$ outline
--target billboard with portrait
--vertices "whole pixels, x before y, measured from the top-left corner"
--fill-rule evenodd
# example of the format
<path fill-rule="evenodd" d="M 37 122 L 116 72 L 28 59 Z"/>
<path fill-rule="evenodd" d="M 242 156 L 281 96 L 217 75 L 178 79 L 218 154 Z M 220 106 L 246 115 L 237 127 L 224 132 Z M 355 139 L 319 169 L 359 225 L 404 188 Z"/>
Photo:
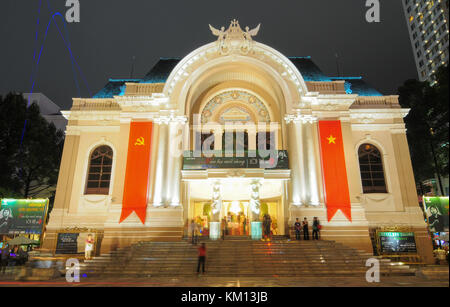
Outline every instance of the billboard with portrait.
<path fill-rule="evenodd" d="M 44 224 L 48 208 L 48 199 L 2 199 L 0 207 L 0 234 L 6 235 L 19 234 L 42 234 Z"/>
<path fill-rule="evenodd" d="M 449 197 L 432 197 L 424 196 L 423 201 L 424 207 L 428 221 L 428 224 L 431 232 L 449 232 Z"/>

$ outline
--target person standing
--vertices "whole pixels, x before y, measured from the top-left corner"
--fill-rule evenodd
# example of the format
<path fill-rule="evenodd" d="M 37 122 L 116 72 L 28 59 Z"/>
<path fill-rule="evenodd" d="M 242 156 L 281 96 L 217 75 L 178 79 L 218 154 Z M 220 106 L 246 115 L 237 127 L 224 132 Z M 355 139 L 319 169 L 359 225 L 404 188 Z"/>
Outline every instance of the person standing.
<path fill-rule="evenodd" d="M 296 237 L 296 240 L 300 240 L 301 228 L 302 227 L 300 222 L 298 218 L 296 218 L 296 222 L 294 224 L 295 233 Z"/>
<path fill-rule="evenodd" d="M 86 260 L 90 260 L 92 257 L 92 252 L 94 248 L 94 239 L 93 239 L 91 234 L 88 234 L 85 244 L 85 258 Z"/>
<path fill-rule="evenodd" d="M 192 219 L 190 224 L 189 227 L 189 231 L 191 235 L 191 242 L 194 246 L 195 242 L 195 224 L 194 219 Z"/>
<path fill-rule="evenodd" d="M 268 239 L 269 240 L 271 240 L 272 234 L 271 235 L 271 230 L 272 220 L 269 214 L 267 214 L 267 218 L 266 231 Z"/>
<path fill-rule="evenodd" d="M 221 221 L 221 233 L 222 239 L 223 241 L 225 237 L 226 227 L 226 219 L 224 216 Z"/>
<path fill-rule="evenodd" d="M 243 220 L 243 235 L 248 235 L 247 232 L 247 219 L 244 215 Z"/>
<path fill-rule="evenodd" d="M 202 273 L 205 273 L 206 252 L 206 247 L 205 243 L 202 243 L 200 247 L 198 249 L 198 257 L 197 274 L 201 273 L 200 272 L 200 265 L 202 268 Z"/>
<path fill-rule="evenodd" d="M 319 234 L 321 226 L 320 223 L 319 219 L 316 217 L 314 217 L 313 222 L 313 230 L 312 234 L 313 240 L 319 240 Z"/>
<path fill-rule="evenodd" d="M 196 245 L 197 245 L 199 239 L 200 227 L 198 223 L 196 222 L 194 222 L 194 237 L 193 244 Z"/>
<path fill-rule="evenodd" d="M 309 236 L 308 221 L 306 217 L 304 217 L 304 219 L 302 223 L 304 236 L 304 240 L 309 240 Z"/>
<path fill-rule="evenodd" d="M 6 270 L 6 268 L 8 265 L 8 260 L 10 251 L 8 246 L 6 243 L 5 245 L 1 251 L 0 260 L 0 268 L 2 273 L 5 274 Z"/>

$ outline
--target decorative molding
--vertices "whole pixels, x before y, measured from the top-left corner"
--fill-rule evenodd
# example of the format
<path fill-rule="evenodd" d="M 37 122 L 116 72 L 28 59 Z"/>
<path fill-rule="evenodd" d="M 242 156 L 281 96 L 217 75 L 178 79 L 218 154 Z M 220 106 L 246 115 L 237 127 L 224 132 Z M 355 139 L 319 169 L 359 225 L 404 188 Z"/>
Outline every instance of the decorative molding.
<path fill-rule="evenodd" d="M 312 123 L 316 122 L 318 118 L 312 115 L 303 115 L 299 112 L 296 114 L 286 114 L 284 118 L 287 124 L 292 123 L 290 122 L 297 123 Z"/>
<path fill-rule="evenodd" d="M 402 119 L 409 113 L 409 109 L 350 109 L 350 119 L 356 123 L 360 123 L 367 124 L 376 122 L 378 120 L 386 120 Z"/>
<path fill-rule="evenodd" d="M 107 125 L 114 121 L 120 121 L 120 111 L 110 111 L 88 110 L 83 110 L 81 111 L 61 111 L 62 115 L 68 120 L 84 120 L 89 121 L 89 120 L 97 122 L 100 126 L 105 121 L 104 125 Z"/>
<path fill-rule="evenodd" d="M 176 116 L 173 114 L 169 114 L 171 115 L 162 115 L 158 116 L 153 119 L 155 123 L 160 125 L 165 124 L 177 123 L 178 124 L 185 124 L 187 121 L 187 117 L 183 115 L 184 116 Z"/>

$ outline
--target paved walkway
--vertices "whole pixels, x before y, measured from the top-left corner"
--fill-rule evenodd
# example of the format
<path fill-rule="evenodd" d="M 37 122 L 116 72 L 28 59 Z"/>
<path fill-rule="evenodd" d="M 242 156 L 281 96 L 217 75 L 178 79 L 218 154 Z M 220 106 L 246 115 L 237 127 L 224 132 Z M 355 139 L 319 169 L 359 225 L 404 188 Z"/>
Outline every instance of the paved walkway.
<path fill-rule="evenodd" d="M 131 279 L 122 278 L 119 280 L 99 280 L 88 278 L 81 278 L 81 282 L 70 284 L 66 282 L 65 278 L 60 278 L 46 282 L 40 281 L 35 281 L 19 282 L 12 280 L 3 280 L 0 274 L 0 286 L 51 286 L 62 287 L 66 286 L 75 287 L 115 286 L 128 287 L 200 287 L 204 286 L 213 287 L 449 287 L 449 280 L 435 280 L 410 276 L 398 277 L 380 276 L 380 283 L 367 283 L 364 278 L 344 277 L 307 277 L 303 278 L 297 277 L 288 277 L 258 278 L 210 277 L 206 275 L 194 276 L 190 278 L 167 278 Z"/>

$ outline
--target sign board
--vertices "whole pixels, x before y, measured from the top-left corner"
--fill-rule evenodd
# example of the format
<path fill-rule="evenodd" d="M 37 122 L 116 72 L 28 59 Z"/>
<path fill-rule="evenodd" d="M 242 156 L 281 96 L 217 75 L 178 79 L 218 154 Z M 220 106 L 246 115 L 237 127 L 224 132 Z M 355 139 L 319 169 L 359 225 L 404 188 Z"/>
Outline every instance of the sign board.
<path fill-rule="evenodd" d="M 78 252 L 78 241 L 79 233 L 58 233 L 57 239 L 57 243 L 55 253 L 58 254 L 77 254 Z"/>
<path fill-rule="evenodd" d="M 432 197 L 424 196 L 423 199 L 424 208 L 427 216 L 428 222 L 429 227 L 431 232 L 449 232 L 449 197 Z"/>
<path fill-rule="evenodd" d="M 42 234 L 43 229 L 48 208 L 48 199 L 2 199 L 0 207 L 0 234 Z"/>
<path fill-rule="evenodd" d="M 417 252 L 415 240 L 414 232 L 378 232 L 378 236 L 380 244 L 380 251 L 382 254 L 387 253 L 393 254 L 400 253 L 415 253 Z"/>
<path fill-rule="evenodd" d="M 210 157 L 195 157 L 193 152 L 185 152 L 183 163 L 183 170 L 198 170 L 216 168 L 224 169 L 227 168 L 253 168 L 276 169 L 289 169 L 287 150 L 278 150 L 276 153 L 277 160 L 268 156 L 265 158 L 261 158 L 255 151 L 253 154 L 254 158 L 249 151 L 247 156 L 243 157 L 221 157 L 216 156 Z"/>

